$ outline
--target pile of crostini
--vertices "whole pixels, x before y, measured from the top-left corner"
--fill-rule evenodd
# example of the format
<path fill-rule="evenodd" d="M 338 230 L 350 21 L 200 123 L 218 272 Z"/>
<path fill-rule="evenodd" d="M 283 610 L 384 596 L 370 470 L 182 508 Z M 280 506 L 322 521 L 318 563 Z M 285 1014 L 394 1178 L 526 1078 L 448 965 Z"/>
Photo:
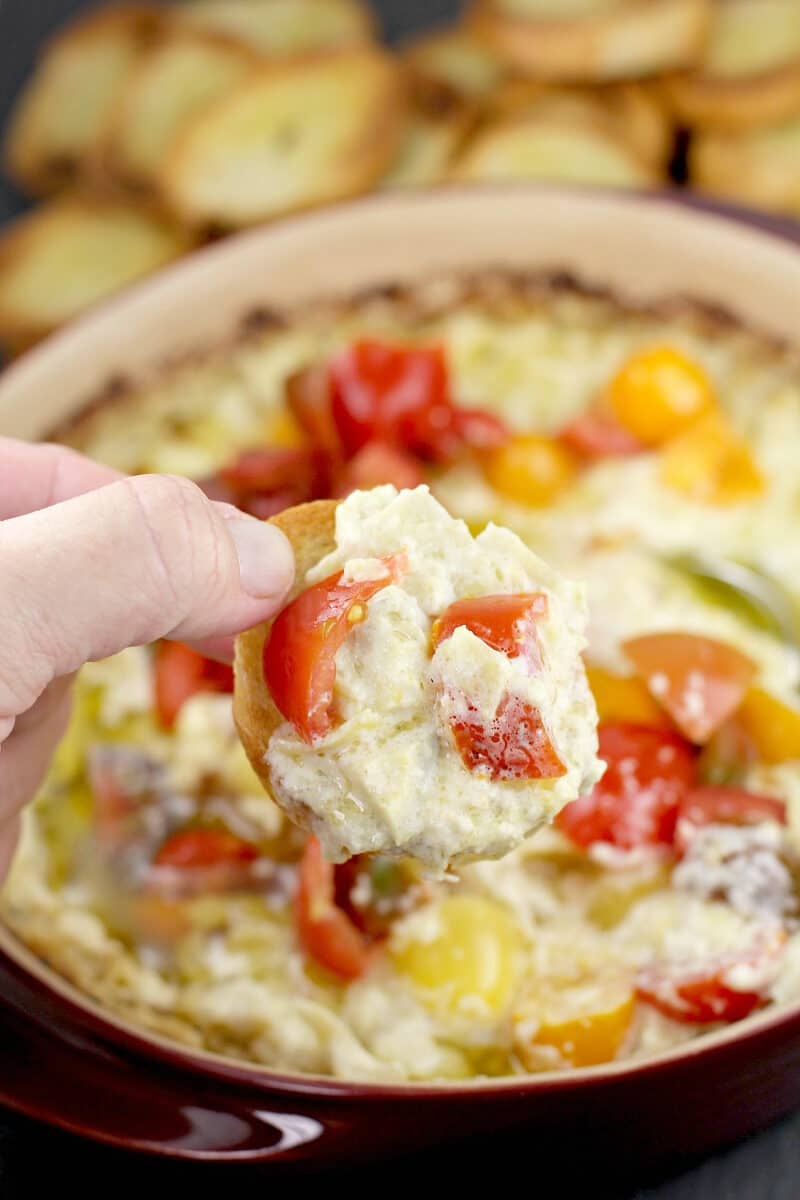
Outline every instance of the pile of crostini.
<path fill-rule="evenodd" d="M 800 216 L 800 0 L 470 0 L 459 22 L 389 51 L 382 43 L 367 0 L 175 0 L 167 4 L 109 4 L 89 11 L 46 44 L 10 118 L 5 135 L 5 166 L 12 181 L 42 203 L 6 229 L 0 239 L 0 345 L 16 354 L 106 296 L 212 237 L 373 190 L 459 181 L 542 180 L 613 187 L 652 188 L 678 176 L 702 191 Z"/>

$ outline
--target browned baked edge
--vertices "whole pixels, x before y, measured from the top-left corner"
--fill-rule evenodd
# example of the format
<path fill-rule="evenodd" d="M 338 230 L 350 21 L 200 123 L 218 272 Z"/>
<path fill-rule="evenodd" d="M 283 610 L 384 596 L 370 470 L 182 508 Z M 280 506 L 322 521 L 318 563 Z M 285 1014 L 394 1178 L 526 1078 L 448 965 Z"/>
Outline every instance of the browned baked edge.
<path fill-rule="evenodd" d="M 144 387 L 154 386 L 181 367 L 213 361 L 237 349 L 305 323 L 322 327 L 361 308 L 379 306 L 396 310 L 398 319 L 423 321 L 443 316 L 466 304 L 477 305 L 492 315 L 513 317 L 564 296 L 607 305 L 623 317 L 644 316 L 684 323 L 701 334 L 737 333 L 749 336 L 758 349 L 774 358 L 785 358 L 788 366 L 800 366 L 800 351 L 785 341 L 749 325 L 729 309 L 678 293 L 652 303 L 634 302 L 615 289 L 583 280 L 570 271 L 557 267 L 535 271 L 520 271 L 497 265 L 480 271 L 431 276 L 414 284 L 384 283 L 367 288 L 346 297 L 324 298 L 296 309 L 255 306 L 243 311 L 234 328 L 221 332 L 217 347 L 192 350 L 163 358 L 136 376 L 119 371 L 111 374 L 70 418 L 49 430 L 48 440 L 78 441 L 100 409 L 123 405 Z"/>

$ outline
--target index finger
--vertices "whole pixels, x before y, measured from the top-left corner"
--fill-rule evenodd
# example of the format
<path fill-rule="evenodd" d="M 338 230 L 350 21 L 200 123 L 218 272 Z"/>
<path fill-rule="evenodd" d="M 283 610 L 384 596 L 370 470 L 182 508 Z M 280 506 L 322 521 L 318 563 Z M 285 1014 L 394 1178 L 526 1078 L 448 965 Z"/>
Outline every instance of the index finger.
<path fill-rule="evenodd" d="M 121 475 L 113 469 L 95 462 L 66 447 L 48 443 L 36 444 L 0 437 L 0 520 L 20 516 L 84 494 L 120 479 Z"/>

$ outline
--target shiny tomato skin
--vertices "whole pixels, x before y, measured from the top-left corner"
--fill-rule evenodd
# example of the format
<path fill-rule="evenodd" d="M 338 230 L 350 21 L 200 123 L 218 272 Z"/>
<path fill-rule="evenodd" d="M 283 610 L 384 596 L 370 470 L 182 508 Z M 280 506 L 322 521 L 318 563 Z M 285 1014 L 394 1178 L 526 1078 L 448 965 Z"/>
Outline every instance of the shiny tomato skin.
<path fill-rule="evenodd" d="M 231 666 L 210 660 L 183 643 L 163 640 L 155 649 L 154 682 L 156 712 L 160 723 L 166 729 L 172 729 L 184 703 L 194 695 L 201 692 L 233 693 L 233 672 Z"/>
<path fill-rule="evenodd" d="M 224 830 L 198 828 L 180 831 L 170 836 L 161 846 L 154 859 L 154 865 L 185 869 L 214 867 L 223 864 L 243 864 L 255 861 L 260 856 L 257 847 L 231 833 Z"/>
<path fill-rule="evenodd" d="M 356 926 L 344 911 L 336 905 L 334 867 L 323 858 L 319 841 L 313 836 L 308 839 L 299 867 L 295 912 L 296 929 L 300 943 L 306 954 L 318 964 L 344 980 L 352 980 L 361 976 L 369 966 L 372 956 L 368 939 Z"/>
<path fill-rule="evenodd" d="M 655 699 L 689 741 L 702 745 L 709 741 L 741 704 L 756 672 L 755 664 L 732 645 L 705 636 L 680 632 L 663 632 L 636 637 L 625 642 L 622 648 Z"/>
<path fill-rule="evenodd" d="M 449 638 L 460 627 L 465 627 L 493 649 L 512 657 L 523 655 L 536 667 L 540 662 L 536 633 L 536 621 L 547 616 L 547 596 L 541 592 L 490 595 L 457 601 L 450 605 L 433 625 L 433 649 Z"/>
<path fill-rule="evenodd" d="M 561 430 L 560 439 L 565 445 L 579 456 L 589 462 L 599 461 L 611 457 L 624 457 L 641 453 L 645 447 L 612 416 L 607 415 L 596 409 L 590 409 L 575 418 Z"/>
<path fill-rule="evenodd" d="M 696 780 L 696 758 L 692 747 L 676 733 L 653 727 L 624 722 L 608 722 L 599 727 L 599 755 L 607 764 L 606 772 L 589 795 L 580 797 L 566 806 L 556 818 L 555 826 L 575 843 L 585 849 L 596 843 L 605 843 L 627 851 L 645 847 L 672 846 L 680 803 Z"/>
<path fill-rule="evenodd" d="M 691 790 L 682 801 L 679 810 L 675 839 L 676 850 L 680 855 L 685 852 L 696 830 L 707 824 L 755 825 L 767 820 L 786 825 L 787 819 L 785 802 L 777 798 L 752 792 L 738 787 L 709 785 Z"/>
<path fill-rule="evenodd" d="M 507 695 L 500 703 L 492 721 L 487 723 L 484 717 L 469 704 L 463 717 L 451 718 L 451 726 L 456 746 L 466 767 L 471 771 L 486 770 L 491 780 L 510 780 L 555 778 L 563 776 L 567 769 L 558 754 L 550 738 L 538 709 L 516 696 Z"/>
<path fill-rule="evenodd" d="M 324 736 L 331 728 L 331 709 L 336 672 L 335 656 L 350 631 L 365 618 L 365 605 L 376 593 L 397 580 L 405 568 L 405 555 L 401 553 L 382 559 L 388 571 L 382 578 L 344 582 L 340 571 L 305 590 L 285 607 L 274 621 L 263 651 L 264 678 L 276 706 L 286 720 L 292 724 L 301 738 L 309 744 Z"/>
<path fill-rule="evenodd" d="M 355 343 L 328 364 L 332 416 L 345 454 L 350 457 L 370 441 L 400 442 L 415 451 L 419 437 L 426 441 L 433 436 L 440 417 L 444 434 L 450 425 L 447 365 L 443 347 L 410 347 L 363 339 Z"/>
<path fill-rule="evenodd" d="M 351 460 L 343 466 L 338 476 L 336 488 L 336 496 L 345 496 L 355 490 L 366 490 L 382 484 L 393 484 L 398 490 L 415 488 L 424 482 L 424 473 L 419 460 L 400 448 L 381 442 L 374 441 L 367 444 L 359 450 Z"/>

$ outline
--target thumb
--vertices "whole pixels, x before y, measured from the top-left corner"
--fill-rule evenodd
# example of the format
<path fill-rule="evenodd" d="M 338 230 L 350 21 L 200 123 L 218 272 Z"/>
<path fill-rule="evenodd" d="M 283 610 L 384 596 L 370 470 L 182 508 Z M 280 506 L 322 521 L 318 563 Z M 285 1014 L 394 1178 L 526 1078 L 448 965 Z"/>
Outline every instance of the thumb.
<path fill-rule="evenodd" d="M 86 662 L 167 636 L 190 640 L 230 635 L 269 617 L 280 605 L 294 578 L 293 556 L 287 539 L 277 528 L 250 518 L 229 506 L 213 503 L 190 481 L 172 476 L 139 476 L 120 481 L 36 512 L 0 523 L 0 627 L 5 631 L 0 643 L 0 716 L 26 711 L 53 679 L 70 673 Z"/>

